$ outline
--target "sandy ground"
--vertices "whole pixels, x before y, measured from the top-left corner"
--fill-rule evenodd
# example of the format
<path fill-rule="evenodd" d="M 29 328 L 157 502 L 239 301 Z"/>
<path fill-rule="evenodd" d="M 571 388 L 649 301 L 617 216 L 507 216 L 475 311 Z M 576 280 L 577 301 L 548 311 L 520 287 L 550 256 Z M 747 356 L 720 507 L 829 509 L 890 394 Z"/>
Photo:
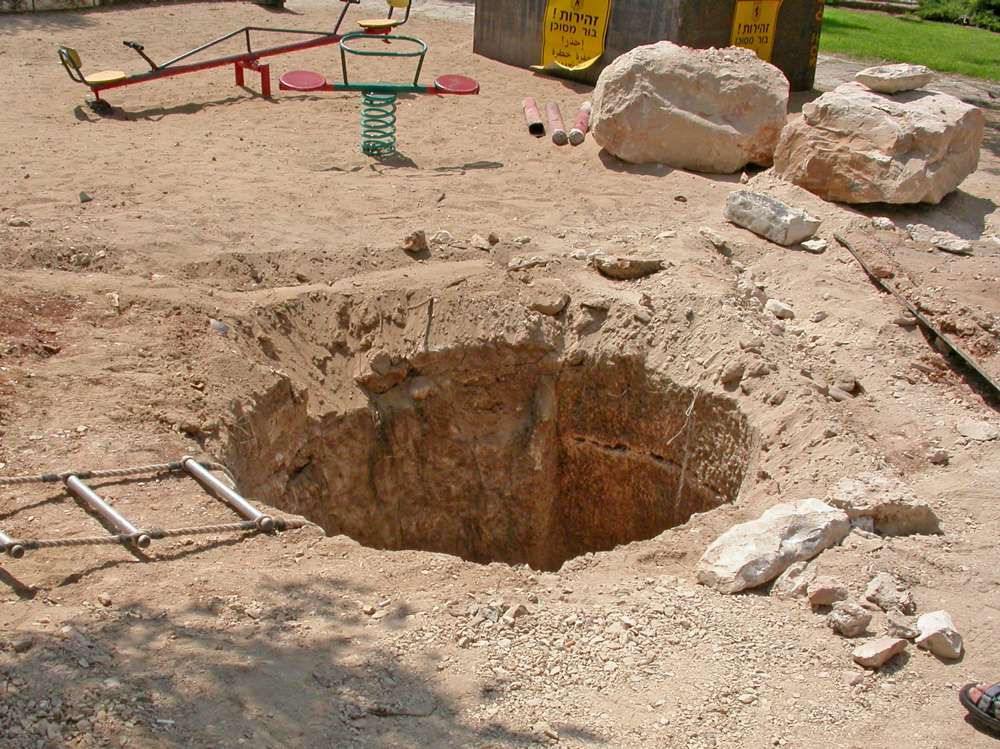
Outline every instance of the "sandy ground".
<path fill-rule="evenodd" d="M 245 24 L 329 28 L 340 4 L 292 1 L 284 14 L 236 2 L 0 17 L 7 103 L 1 111 L 0 462 L 4 475 L 143 464 L 195 454 L 226 460 L 247 493 L 294 513 L 293 488 L 338 411 L 368 406 L 353 377 L 369 353 L 412 354 L 481 346 L 642 359 L 650 371 L 682 387 L 731 398 L 757 432 L 759 445 L 736 501 L 616 550 L 581 556 L 554 573 L 412 550 L 381 551 L 311 528 L 272 537 L 214 536 L 159 542 L 142 555 L 106 546 L 38 552 L 0 564 L 0 726 L 7 745 L 180 747 L 464 746 L 751 747 L 994 747 L 996 740 L 966 723 L 955 692 L 966 681 L 1000 679 L 999 442 L 970 440 L 955 431 L 960 418 L 1000 424 L 996 409 L 918 333 L 893 324 L 900 306 L 874 289 L 849 254 L 835 243 L 821 256 L 779 248 L 723 222 L 720 207 L 738 179 L 624 165 L 589 142 L 563 150 L 523 133 L 518 104 L 525 94 L 560 102 L 567 118 L 587 96 L 586 88 L 532 75 L 471 54 L 470 3 L 423 2 L 406 29 L 431 44 L 423 80 L 448 72 L 471 74 L 483 85 L 479 98 L 403 97 L 399 110 L 399 157 L 378 163 L 358 152 L 358 96 L 279 93 L 270 101 L 236 87 L 226 69 L 111 92 L 115 114 L 98 118 L 56 62 L 57 43 L 79 48 L 86 68 L 142 69 L 120 40 L 137 39 L 158 59 Z M 892 571 L 913 587 L 920 612 L 948 609 L 965 638 L 965 657 L 946 663 L 914 648 L 888 668 L 867 676 L 850 662 L 853 642 L 837 637 L 808 606 L 759 594 L 724 597 L 694 583 L 694 567 L 706 545 L 722 531 L 778 502 L 825 496 L 838 480 L 875 470 L 905 480 L 942 518 L 943 535 L 875 539 L 856 534 L 815 563 L 859 595 L 874 572 Z M 1000 154 L 994 86 L 951 80 L 938 83 L 984 105 L 991 123 L 979 170 L 938 207 L 846 209 L 756 176 L 755 182 L 823 218 L 822 237 L 842 232 L 872 261 L 888 266 L 931 314 L 998 375 L 998 187 Z M 99 486 L 119 509 L 150 527 L 223 523 L 233 516 L 187 480 L 144 477 Z M 34 484 L 0 491 L 0 529 L 20 537 L 92 535 L 101 527 L 56 489 Z M 870 225 L 872 215 L 946 228 L 976 241 L 974 257 L 947 256 Z M 639 282 L 609 282 L 577 257 L 593 249 L 659 256 L 667 270 Z M 742 268 L 795 309 L 797 319 L 781 327 L 746 305 L 737 283 Z M 273 62 L 275 74 L 305 67 L 335 75 L 338 59 L 323 48 Z M 763 365 L 761 377 L 732 392 L 719 383 L 720 370 L 737 359 Z M 415 258 L 402 250 L 402 238 L 415 229 L 452 235 Z M 836 404 L 822 392 L 845 369 L 862 384 L 858 397 Z M 572 301 L 557 318 L 528 309 L 551 288 L 564 289 Z M 706 225 L 728 239 L 733 258 L 715 253 L 698 234 Z M 850 66 L 825 60 L 818 79 L 825 86 Z M 400 69 L 362 68 L 358 74 L 405 79 Z M 514 603 L 528 611 L 506 624 L 501 614 Z M 490 251 L 476 246 L 493 231 L 500 240 Z M 948 465 L 929 462 L 942 449 Z"/>

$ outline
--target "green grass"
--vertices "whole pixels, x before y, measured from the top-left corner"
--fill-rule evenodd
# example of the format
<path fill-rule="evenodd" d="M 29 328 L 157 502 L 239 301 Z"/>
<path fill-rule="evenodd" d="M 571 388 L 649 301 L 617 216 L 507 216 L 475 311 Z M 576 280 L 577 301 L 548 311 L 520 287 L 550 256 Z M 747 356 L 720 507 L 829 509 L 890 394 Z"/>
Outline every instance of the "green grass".
<path fill-rule="evenodd" d="M 878 13 L 854 11 L 828 7 L 825 12 L 820 46 L 821 52 L 838 54 L 873 61 L 907 62 L 925 65 L 935 70 L 956 73 L 992 80 L 1000 80 L 1000 34 L 976 28 L 922 20 L 911 16 L 892 16 Z"/>

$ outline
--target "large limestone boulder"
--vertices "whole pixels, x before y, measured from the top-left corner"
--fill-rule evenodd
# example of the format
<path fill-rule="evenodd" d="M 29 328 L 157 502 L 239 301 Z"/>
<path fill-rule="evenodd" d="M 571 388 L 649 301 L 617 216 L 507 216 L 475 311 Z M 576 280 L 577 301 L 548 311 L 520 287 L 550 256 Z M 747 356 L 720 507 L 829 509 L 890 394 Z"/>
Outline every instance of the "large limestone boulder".
<path fill-rule="evenodd" d="M 808 560 L 830 547 L 839 543 L 850 533 L 850 523 L 847 514 L 816 499 L 807 499 L 797 502 L 780 504 L 768 510 L 757 520 L 737 525 L 727 531 L 708 547 L 698 564 L 697 575 L 699 582 L 725 593 L 733 593 L 759 586 L 775 578 L 796 562 Z"/>
<path fill-rule="evenodd" d="M 786 118 L 789 84 L 779 69 L 759 59 L 752 51 L 739 48 L 696 50 L 665 42 L 638 47 L 620 56 L 601 73 L 594 92 L 591 129 L 596 142 L 619 159 L 633 163 L 657 163 L 708 173 L 732 173 L 751 163 L 769 166 Z"/>
<path fill-rule="evenodd" d="M 828 200 L 850 203 L 938 203 L 976 169 L 986 121 L 981 110 L 949 95 L 924 91 L 912 91 L 889 96 L 871 91 L 858 84 L 848 82 L 803 107 L 802 116 L 788 124 L 783 132 L 774 157 L 775 174 Z"/>

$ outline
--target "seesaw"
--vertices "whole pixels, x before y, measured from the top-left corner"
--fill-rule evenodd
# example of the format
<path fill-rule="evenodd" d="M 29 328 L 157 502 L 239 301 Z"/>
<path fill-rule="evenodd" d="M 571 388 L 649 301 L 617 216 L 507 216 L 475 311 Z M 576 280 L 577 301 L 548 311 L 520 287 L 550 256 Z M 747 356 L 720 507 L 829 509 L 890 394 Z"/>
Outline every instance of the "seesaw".
<path fill-rule="evenodd" d="M 154 61 L 145 51 L 143 45 L 133 41 L 123 41 L 124 45 L 135 51 L 150 67 L 149 71 L 131 75 L 119 70 L 105 70 L 89 74 L 82 73 L 82 57 L 72 47 L 60 46 L 58 50 L 59 58 L 71 79 L 88 87 L 94 95 L 94 99 L 87 102 L 90 107 L 100 113 L 108 113 L 112 107 L 100 96 L 103 91 L 226 66 L 233 65 L 236 85 L 245 86 L 245 70 L 251 70 L 260 74 L 262 95 L 269 98 L 271 94 L 270 65 L 260 63 L 260 59 L 339 43 L 343 37 L 339 32 L 351 4 L 359 4 L 361 0 L 339 0 L 345 5 L 332 32 L 291 29 L 280 29 L 249 26 L 238 29 L 181 54 L 161 64 Z M 411 0 L 386 0 L 389 10 L 387 18 L 358 20 L 363 34 L 385 36 L 409 19 Z M 196 55 L 240 36 L 245 38 L 246 51 L 196 62 L 184 62 Z M 304 40 L 260 49 L 253 49 L 251 34 L 294 34 L 310 37 Z M 393 18 L 395 9 L 405 9 L 405 15 Z"/>
<path fill-rule="evenodd" d="M 479 84 L 473 79 L 463 75 L 441 75 L 429 86 L 420 84 L 419 79 L 428 47 L 424 41 L 415 37 L 388 34 L 378 37 L 379 42 L 409 44 L 410 50 L 363 49 L 357 45 L 374 38 L 362 31 L 344 35 L 340 42 L 343 83 L 328 83 L 325 77 L 318 73 L 300 70 L 287 73 L 279 78 L 279 89 L 288 91 L 309 92 L 361 92 L 361 150 L 368 155 L 381 156 L 396 152 L 396 110 L 398 94 L 473 95 L 479 93 Z M 416 72 L 411 83 L 351 82 L 348 75 L 348 55 L 374 57 L 417 58 Z"/>

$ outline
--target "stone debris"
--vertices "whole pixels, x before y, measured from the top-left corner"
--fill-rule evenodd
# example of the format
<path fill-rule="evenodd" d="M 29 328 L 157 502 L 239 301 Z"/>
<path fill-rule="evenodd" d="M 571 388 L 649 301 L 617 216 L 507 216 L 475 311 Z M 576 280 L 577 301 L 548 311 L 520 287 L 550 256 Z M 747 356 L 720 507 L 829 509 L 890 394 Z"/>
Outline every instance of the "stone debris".
<path fill-rule="evenodd" d="M 595 141 L 615 157 L 630 163 L 656 163 L 708 173 L 733 173 L 750 163 L 769 166 L 786 118 L 789 84 L 779 69 L 759 59 L 753 51 L 734 47 L 719 49 L 692 49 L 665 41 L 637 47 L 620 56 L 601 72 L 594 91 L 591 127 Z"/>
<path fill-rule="evenodd" d="M 537 256 L 515 256 L 508 261 L 507 268 L 512 271 L 526 270 L 531 268 L 543 266 L 547 265 L 549 261 L 543 257 Z"/>
<path fill-rule="evenodd" d="M 697 566 L 697 578 L 700 583 L 725 593 L 733 593 L 759 586 L 777 577 L 793 563 L 810 559 L 826 549 L 839 543 L 851 531 L 847 514 L 811 497 L 797 502 L 779 504 L 769 509 L 758 519 L 737 525 L 725 532 L 706 549 Z"/>
<path fill-rule="evenodd" d="M 917 319 L 913 316 L 909 314 L 902 314 L 893 319 L 893 323 L 901 327 L 911 329 L 916 327 L 918 323 Z"/>
<path fill-rule="evenodd" d="M 32 222 L 31 220 L 26 218 L 20 217 L 12 217 L 7 219 L 7 226 L 15 228 L 22 228 L 31 226 Z"/>
<path fill-rule="evenodd" d="M 820 226 L 821 221 L 800 209 L 789 206 L 773 197 L 741 188 L 729 194 L 723 214 L 727 220 L 783 246 L 788 246 L 799 243 L 812 237 Z"/>
<path fill-rule="evenodd" d="M 955 628 L 953 620 L 947 611 L 941 610 L 921 615 L 917 620 L 917 627 L 919 634 L 916 640 L 917 646 L 928 650 L 942 659 L 953 660 L 959 658 L 963 651 L 963 641 L 961 636 Z"/>
<path fill-rule="evenodd" d="M 911 590 L 901 581 L 892 574 L 885 572 L 880 572 L 867 585 L 864 595 L 864 599 L 875 604 L 884 611 L 897 610 L 904 614 L 914 614 L 916 610 L 916 604 Z"/>
<path fill-rule="evenodd" d="M 542 279 L 534 282 L 523 294 L 526 305 L 529 309 L 548 316 L 555 316 L 561 313 L 566 307 L 570 300 L 570 296 L 564 284 L 554 279 Z"/>
<path fill-rule="evenodd" d="M 663 264 L 661 260 L 653 258 L 632 256 L 611 256 L 600 254 L 592 257 L 592 263 L 601 275 L 616 280 L 633 280 L 645 277 L 662 270 Z"/>
<path fill-rule="evenodd" d="M 790 599 L 803 598 L 807 595 L 809 585 L 816 576 L 814 571 L 810 567 L 808 562 L 796 562 L 788 567 L 775 581 L 771 588 L 771 594 L 780 599 Z"/>
<path fill-rule="evenodd" d="M 704 226 L 699 229 L 700 235 L 708 242 L 710 246 L 725 257 L 731 257 L 733 253 L 732 249 L 724 238 L 716 232 L 710 228 Z"/>
<path fill-rule="evenodd" d="M 486 251 L 491 249 L 492 245 L 488 239 L 478 234 L 473 234 L 470 240 L 470 244 L 473 248 Z"/>
<path fill-rule="evenodd" d="M 879 637 L 853 650 L 852 656 L 855 663 L 867 669 L 877 669 L 884 665 L 897 655 L 907 651 L 907 639 L 890 637 Z"/>
<path fill-rule="evenodd" d="M 909 237 L 915 241 L 927 243 L 945 251 L 960 254 L 972 254 L 972 242 L 961 238 L 950 232 L 934 229 L 924 224 L 911 224 L 906 226 Z"/>
<path fill-rule="evenodd" d="M 872 614 L 854 601 L 847 600 L 836 602 L 826 620 L 828 625 L 836 632 L 845 637 L 856 637 L 862 635 L 866 630 L 872 619 Z"/>
<path fill-rule="evenodd" d="M 975 441 L 991 441 L 1000 436 L 1000 428 L 988 422 L 969 418 L 965 418 L 959 420 L 956 424 L 956 429 L 962 436 Z"/>
<path fill-rule="evenodd" d="M 917 498 L 909 488 L 899 480 L 880 473 L 864 473 L 855 478 L 843 478 L 831 489 L 828 500 L 830 504 L 846 511 L 853 522 L 861 518 L 870 518 L 873 530 L 881 535 L 894 536 L 917 534 L 937 534 L 941 532 L 940 522 L 933 510 L 924 500 Z"/>
<path fill-rule="evenodd" d="M 783 320 L 795 318 L 794 310 L 787 304 L 777 299 L 767 299 L 764 309 L 768 312 L 772 313 L 776 318 Z"/>
<path fill-rule="evenodd" d="M 452 234 L 446 230 L 441 229 L 435 232 L 431 235 L 430 240 L 431 243 L 445 245 L 449 244 L 455 240 Z"/>
<path fill-rule="evenodd" d="M 403 245 L 403 250 L 409 253 L 414 254 L 429 251 L 429 245 L 427 240 L 426 233 L 422 230 L 417 230 L 412 232 L 404 238 Z"/>
<path fill-rule="evenodd" d="M 829 243 L 826 239 L 819 238 L 802 241 L 801 244 L 802 248 L 809 252 L 816 254 L 822 254 L 828 249 Z"/>
<path fill-rule="evenodd" d="M 986 125 L 983 111 L 950 95 L 926 92 L 907 92 L 890 97 L 870 91 L 857 83 L 844 84 L 803 106 L 802 115 L 786 125 L 775 153 L 775 175 L 802 187 L 827 200 L 849 203 L 938 203 L 977 168 Z"/>
<path fill-rule="evenodd" d="M 891 637 L 901 638 L 912 640 L 919 636 L 919 631 L 916 627 L 916 623 L 914 619 L 896 610 L 887 611 L 886 622 L 886 634 Z"/>
<path fill-rule="evenodd" d="M 808 584 L 808 601 L 811 607 L 815 608 L 830 606 L 839 601 L 846 600 L 849 596 L 849 591 L 840 581 L 826 576 L 816 578 Z"/>
<path fill-rule="evenodd" d="M 738 386 L 744 376 L 745 370 L 745 365 L 739 361 L 733 361 L 724 367 L 720 375 L 720 381 L 723 385 L 733 387 Z"/>
<path fill-rule="evenodd" d="M 927 66 L 904 63 L 897 63 L 870 67 L 862 70 L 855 74 L 855 80 L 875 92 L 893 94 L 922 88 L 934 79 L 934 73 Z"/>
<path fill-rule="evenodd" d="M 896 227 L 895 223 L 890 218 L 882 216 L 871 218 L 871 223 L 874 228 L 885 231 L 894 231 Z"/>

